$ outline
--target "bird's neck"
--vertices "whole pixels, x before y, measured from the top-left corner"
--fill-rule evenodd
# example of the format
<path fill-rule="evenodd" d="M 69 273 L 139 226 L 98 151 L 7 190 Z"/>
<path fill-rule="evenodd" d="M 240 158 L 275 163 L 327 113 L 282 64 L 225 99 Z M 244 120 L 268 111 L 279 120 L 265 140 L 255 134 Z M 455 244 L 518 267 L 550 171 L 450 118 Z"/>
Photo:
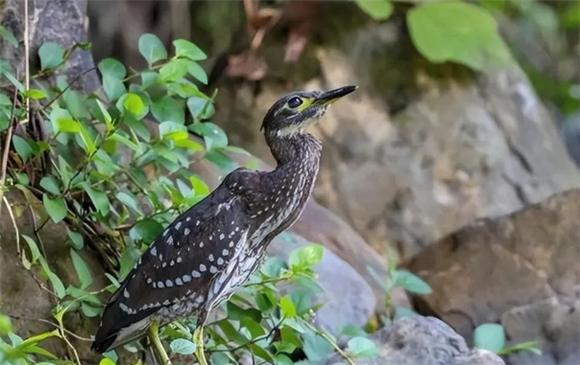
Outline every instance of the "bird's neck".
<path fill-rule="evenodd" d="M 283 168 L 288 165 L 297 164 L 314 164 L 317 169 L 318 165 L 322 146 L 319 140 L 310 134 L 306 133 L 297 133 L 288 136 L 273 138 L 267 138 L 267 142 L 270 148 L 272 153 L 278 164 L 277 169 Z"/>

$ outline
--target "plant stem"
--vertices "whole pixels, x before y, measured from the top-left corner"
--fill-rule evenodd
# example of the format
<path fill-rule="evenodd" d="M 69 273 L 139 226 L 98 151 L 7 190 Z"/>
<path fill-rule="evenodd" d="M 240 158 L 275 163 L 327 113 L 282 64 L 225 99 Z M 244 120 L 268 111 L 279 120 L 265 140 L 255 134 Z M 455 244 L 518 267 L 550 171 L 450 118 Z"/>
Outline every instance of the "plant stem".
<path fill-rule="evenodd" d="M 344 360 L 350 365 L 356 365 L 356 364 L 350 357 L 347 353 L 343 351 L 329 335 L 322 331 L 321 331 L 306 321 L 302 320 L 303 324 L 305 324 L 309 329 L 315 333 L 320 336 L 329 343 Z"/>

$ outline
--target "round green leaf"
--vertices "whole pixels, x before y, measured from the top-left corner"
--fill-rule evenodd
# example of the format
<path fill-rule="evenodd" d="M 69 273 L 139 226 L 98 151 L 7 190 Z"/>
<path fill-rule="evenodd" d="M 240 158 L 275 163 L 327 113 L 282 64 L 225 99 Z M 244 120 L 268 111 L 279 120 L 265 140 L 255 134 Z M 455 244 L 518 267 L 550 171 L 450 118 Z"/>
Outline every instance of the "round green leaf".
<path fill-rule="evenodd" d="M 144 116 L 144 112 L 146 112 L 146 107 L 143 101 L 139 95 L 133 93 L 129 93 L 120 99 L 123 101 L 123 108 L 131 113 L 135 118 L 140 119 Z"/>
<path fill-rule="evenodd" d="M 296 309 L 292 300 L 288 295 L 284 296 L 280 299 L 280 307 L 282 311 L 282 314 L 287 318 L 291 318 L 296 317 L 297 313 L 296 314 Z"/>
<path fill-rule="evenodd" d="M 388 0 L 355 0 L 359 7 L 365 12 L 370 15 L 373 19 L 380 20 L 385 20 L 389 18 L 393 11 L 393 7 L 392 3 Z"/>
<path fill-rule="evenodd" d="M 487 350 L 495 353 L 499 353 L 503 349 L 505 345 L 505 332 L 503 327 L 499 324 L 490 323 L 486 323 L 477 327 L 474 332 L 474 346 L 478 348 Z"/>
<path fill-rule="evenodd" d="M 53 221 L 57 223 L 63 220 L 67 215 L 67 207 L 63 197 L 52 199 L 50 199 L 47 194 L 43 194 L 43 204 L 47 212 Z"/>
<path fill-rule="evenodd" d="M 160 60 L 163 60 L 167 58 L 167 52 L 162 42 L 156 35 L 152 34 L 143 34 L 140 38 L 138 43 L 138 47 L 140 52 L 150 65 Z"/>
<path fill-rule="evenodd" d="M 41 69 L 51 69 L 56 67 L 61 64 L 64 60 L 64 50 L 59 44 L 51 42 L 46 42 L 40 46 L 38 53 L 41 63 Z"/>
<path fill-rule="evenodd" d="M 159 77 L 162 82 L 174 82 L 184 77 L 188 73 L 189 64 L 194 62 L 184 59 L 174 59 L 162 67 L 159 71 Z"/>
<path fill-rule="evenodd" d="M 184 125 L 185 117 L 184 105 L 179 101 L 169 96 L 164 97 L 153 101 L 151 105 L 151 111 L 154 117 L 160 122 L 165 122 L 169 121 Z"/>
<path fill-rule="evenodd" d="M 108 358 L 104 358 L 100 361 L 99 365 L 116 365 L 114 361 Z"/>
<path fill-rule="evenodd" d="M 498 32 L 496 21 L 488 11 L 479 6 L 460 1 L 449 1 L 423 2 L 408 12 L 407 16 L 410 33 L 413 41 L 418 50 L 430 61 L 438 63 L 448 61 L 458 62 L 477 70 L 482 70 L 487 67 L 506 64 L 511 57 L 505 44 Z"/>
<path fill-rule="evenodd" d="M 60 193 L 60 189 L 58 185 L 58 184 L 53 176 L 47 175 L 47 176 L 43 177 L 40 182 L 40 186 L 46 190 L 47 191 L 55 195 L 59 195 Z"/>
<path fill-rule="evenodd" d="M 67 110 L 59 108 L 54 108 L 51 112 L 49 117 L 53 127 L 54 133 L 65 132 L 75 133 L 80 132 L 81 128 L 79 123 L 75 120 L 73 118 Z"/>
<path fill-rule="evenodd" d="M 163 231 L 163 226 L 159 223 L 153 219 L 146 219 L 141 221 L 134 225 L 134 226 L 131 230 L 134 232 L 130 232 L 136 235 L 144 241 L 148 243 L 154 241 L 157 236 Z"/>
<path fill-rule="evenodd" d="M 317 264 L 323 257 L 324 249 L 321 245 L 309 245 L 309 246 L 298 248 L 291 252 L 290 257 L 288 263 L 290 267 L 303 268 L 310 268 Z"/>
<path fill-rule="evenodd" d="M 184 125 L 169 121 L 159 124 L 159 133 L 162 138 L 174 140 L 180 140 L 187 139 L 189 134 L 188 135 L 187 129 Z"/>
<path fill-rule="evenodd" d="M 28 141 L 19 136 L 15 135 L 12 138 L 12 142 L 15 149 L 18 154 L 23 160 L 25 162 L 34 154 L 33 150 Z"/>
<path fill-rule="evenodd" d="M 222 129 L 214 123 L 208 122 L 201 123 L 196 123 L 191 126 L 191 130 L 197 134 L 203 136 L 206 146 L 206 148 L 208 151 L 215 148 L 222 148 L 226 147 L 228 143 L 228 139 L 226 135 Z"/>
<path fill-rule="evenodd" d="M 176 49 L 175 54 L 178 57 L 184 57 L 188 58 L 194 61 L 207 59 L 207 55 L 198 47 L 193 43 L 183 39 L 179 39 L 172 42 Z"/>
<path fill-rule="evenodd" d="M 103 77 L 108 76 L 118 79 L 124 79 L 127 73 L 124 65 L 120 62 L 112 58 L 107 58 L 98 63 L 98 67 Z"/>
<path fill-rule="evenodd" d="M 347 350 L 352 354 L 357 357 L 362 358 L 366 358 L 375 357 L 379 355 L 378 349 L 375 343 L 367 338 L 361 337 L 356 337 L 349 340 Z"/>
<path fill-rule="evenodd" d="M 196 350 L 196 345 L 191 341 L 184 339 L 176 339 L 171 342 L 170 347 L 173 353 L 175 353 L 183 355 L 189 355 L 193 354 Z"/>

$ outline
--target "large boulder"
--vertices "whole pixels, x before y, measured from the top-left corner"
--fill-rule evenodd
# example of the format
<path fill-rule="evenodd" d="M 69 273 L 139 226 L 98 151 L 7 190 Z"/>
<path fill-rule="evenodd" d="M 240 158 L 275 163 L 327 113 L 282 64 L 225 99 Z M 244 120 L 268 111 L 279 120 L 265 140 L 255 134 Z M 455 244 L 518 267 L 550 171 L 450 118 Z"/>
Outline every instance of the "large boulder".
<path fill-rule="evenodd" d="M 566 306 L 570 311 L 569 316 L 576 318 L 575 305 L 544 305 L 544 300 L 571 301 L 580 295 L 580 267 L 577 263 L 580 252 L 580 190 L 575 189 L 554 196 L 544 202 L 529 206 L 521 211 L 499 219 L 487 219 L 455 233 L 426 249 L 409 262 L 407 267 L 420 276 L 433 288 L 431 295 L 414 299 L 418 309 L 424 313 L 432 313 L 451 325 L 461 334 L 469 338 L 477 325 L 486 322 L 498 322 L 504 318 L 509 333 L 511 327 L 518 334 L 517 338 L 526 340 L 540 333 L 537 327 L 540 323 L 550 323 L 550 333 L 567 333 L 569 338 L 578 338 L 580 330 L 566 327 L 570 321 L 555 318 L 558 312 L 567 312 L 559 307 Z M 530 305 L 526 311 L 528 320 L 515 326 L 514 315 L 523 311 L 514 308 Z M 548 352 L 558 353 L 559 341 L 543 332 L 543 336 L 555 342 Z"/>
<path fill-rule="evenodd" d="M 379 350 L 379 357 L 375 358 L 355 360 L 357 365 L 385 365 L 389 364 L 406 365 L 504 365 L 502 359 L 490 352 L 483 350 L 469 348 L 466 344 L 465 340 L 446 324 L 435 318 L 418 316 L 409 318 L 402 318 L 389 325 L 372 335 L 371 339 L 376 343 Z M 341 362 L 340 357 L 335 356 L 325 363 L 331 365 Z"/>

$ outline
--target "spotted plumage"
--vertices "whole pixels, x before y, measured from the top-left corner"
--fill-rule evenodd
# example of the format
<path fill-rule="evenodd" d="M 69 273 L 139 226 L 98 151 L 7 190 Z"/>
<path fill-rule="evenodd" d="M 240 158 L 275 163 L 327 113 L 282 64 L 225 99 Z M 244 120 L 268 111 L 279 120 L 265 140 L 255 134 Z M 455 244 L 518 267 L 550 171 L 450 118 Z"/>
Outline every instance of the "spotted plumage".
<path fill-rule="evenodd" d="M 331 102 L 353 91 L 353 86 L 326 92 L 300 92 L 289 94 L 278 101 L 266 115 L 263 126 L 267 142 L 278 164 L 272 172 L 254 171 L 241 167 L 228 175 L 210 195 L 177 218 L 154 241 L 107 304 L 92 349 L 102 352 L 142 336 L 153 321 L 165 325 L 178 318 L 195 316 L 202 325 L 209 312 L 231 296 L 258 266 L 268 245 L 274 237 L 291 226 L 300 215 L 310 194 L 318 171 L 321 145 L 312 135 L 303 132 L 304 128 L 318 120 Z"/>

